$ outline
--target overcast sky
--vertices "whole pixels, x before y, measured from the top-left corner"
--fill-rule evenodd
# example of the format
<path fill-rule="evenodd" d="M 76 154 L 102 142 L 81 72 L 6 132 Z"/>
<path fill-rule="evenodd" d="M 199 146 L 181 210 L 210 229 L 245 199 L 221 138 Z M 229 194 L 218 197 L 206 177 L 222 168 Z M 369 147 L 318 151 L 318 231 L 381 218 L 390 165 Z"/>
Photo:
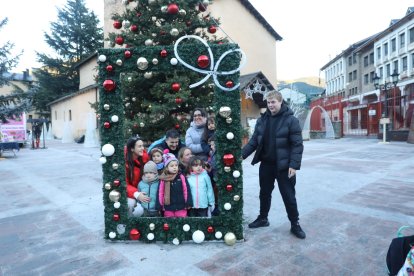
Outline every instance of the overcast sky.
<path fill-rule="evenodd" d="M 329 0 L 249 0 L 282 37 L 282 41 L 277 42 L 277 67 L 279 80 L 289 80 L 304 77 L 318 76 L 320 68 L 350 45 L 383 30 L 388 27 L 391 19 L 403 18 L 409 6 L 414 6 L 414 2 L 410 0 L 349 0 L 345 1 Z M 36 62 L 35 51 L 46 52 L 48 48 L 44 41 L 43 32 L 50 32 L 49 23 L 56 21 L 56 6 L 63 7 L 67 0 L 43 0 L 39 1 L 27 0 L 3 1 L 0 10 L 0 18 L 9 17 L 9 23 L 0 32 L 0 46 L 7 40 L 15 43 L 15 50 L 24 49 L 24 54 L 20 60 L 20 64 L 14 71 L 18 72 L 28 68 L 40 66 Z M 103 21 L 103 0 L 86 0 L 86 7 L 92 9 Z"/>

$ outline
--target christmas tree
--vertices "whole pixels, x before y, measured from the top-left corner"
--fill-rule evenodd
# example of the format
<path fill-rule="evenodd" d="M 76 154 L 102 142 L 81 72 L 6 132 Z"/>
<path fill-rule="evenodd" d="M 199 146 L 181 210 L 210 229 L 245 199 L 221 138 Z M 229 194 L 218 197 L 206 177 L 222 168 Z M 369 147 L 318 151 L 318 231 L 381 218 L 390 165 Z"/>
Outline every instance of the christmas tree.
<path fill-rule="evenodd" d="M 155 140 L 163 136 L 168 129 L 175 128 L 183 133 L 189 126 L 191 111 L 198 106 L 212 112 L 213 86 L 209 81 L 203 85 L 190 89 L 190 84 L 196 83 L 200 78 L 200 74 L 196 72 L 183 74 L 147 72 L 143 73 L 144 78 L 140 77 L 139 72 L 124 74 L 122 78 L 122 87 L 125 115 L 127 119 L 125 123 L 125 137 L 138 134 L 148 140 Z M 173 66 L 177 61 L 172 53 L 162 48 L 162 46 L 173 45 L 182 35 L 196 35 L 213 44 L 222 43 L 227 40 L 216 37 L 215 33 L 219 24 L 218 20 L 213 18 L 207 10 L 210 1 L 191 0 L 169 1 L 149 0 L 147 1 L 123 1 L 126 6 L 124 14 L 113 14 L 113 22 L 114 32 L 110 33 L 108 39 L 112 47 L 122 47 L 126 48 L 148 46 L 161 46 L 159 56 L 149 60 L 142 58 L 138 65 L 139 69 L 144 70 L 148 67 L 148 63 L 158 64 L 162 58 L 169 60 Z M 205 68 L 209 66 L 209 58 L 204 52 L 195 52 L 198 68 Z M 128 51 L 124 52 L 126 56 L 132 54 Z"/>

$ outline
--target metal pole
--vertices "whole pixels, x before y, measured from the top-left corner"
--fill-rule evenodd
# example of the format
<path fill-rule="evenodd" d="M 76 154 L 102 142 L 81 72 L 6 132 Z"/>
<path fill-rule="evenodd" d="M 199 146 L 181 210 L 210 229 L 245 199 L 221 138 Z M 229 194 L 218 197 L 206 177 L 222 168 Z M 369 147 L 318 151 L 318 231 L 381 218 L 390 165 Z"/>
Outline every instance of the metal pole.
<path fill-rule="evenodd" d="M 395 92 L 396 88 L 394 85 L 393 92 L 393 128 L 391 129 L 395 130 L 396 128 L 396 97 Z"/>

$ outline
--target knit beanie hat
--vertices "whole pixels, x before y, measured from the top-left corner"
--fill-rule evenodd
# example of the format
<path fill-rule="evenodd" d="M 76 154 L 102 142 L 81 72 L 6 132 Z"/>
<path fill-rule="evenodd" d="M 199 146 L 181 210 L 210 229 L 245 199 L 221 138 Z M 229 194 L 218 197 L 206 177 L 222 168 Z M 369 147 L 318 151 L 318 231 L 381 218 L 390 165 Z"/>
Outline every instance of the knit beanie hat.
<path fill-rule="evenodd" d="M 152 172 L 158 175 L 158 171 L 156 163 L 150 160 L 150 161 L 147 162 L 144 166 L 143 172 L 145 173 L 148 172 Z"/>
<path fill-rule="evenodd" d="M 178 164 L 178 159 L 176 158 L 174 154 L 170 153 L 167 153 L 163 155 L 164 163 L 164 167 L 166 168 L 171 161 L 177 161 Z"/>
<path fill-rule="evenodd" d="M 152 149 L 151 148 L 150 154 L 151 158 L 152 156 L 155 152 L 159 152 L 161 155 L 162 157 L 163 153 L 163 150 L 161 148 L 155 147 Z"/>

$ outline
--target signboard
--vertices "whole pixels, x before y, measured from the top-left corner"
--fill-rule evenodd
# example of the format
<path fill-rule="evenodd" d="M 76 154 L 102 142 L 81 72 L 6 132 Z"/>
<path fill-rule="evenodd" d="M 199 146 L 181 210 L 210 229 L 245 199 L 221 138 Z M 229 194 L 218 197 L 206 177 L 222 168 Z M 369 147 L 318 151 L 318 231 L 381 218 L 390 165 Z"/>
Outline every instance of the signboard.
<path fill-rule="evenodd" d="M 390 118 L 381 118 L 380 120 L 380 124 L 390 124 Z"/>
<path fill-rule="evenodd" d="M 0 122 L 0 141 L 3 142 L 13 142 L 11 141 L 20 142 L 24 142 L 26 139 L 26 120 L 24 112 L 23 114 L 16 116 L 12 118 L 8 118 L 6 123 Z"/>
<path fill-rule="evenodd" d="M 368 112 L 369 116 L 375 116 L 376 114 L 376 110 L 374 109 L 370 109 Z"/>

